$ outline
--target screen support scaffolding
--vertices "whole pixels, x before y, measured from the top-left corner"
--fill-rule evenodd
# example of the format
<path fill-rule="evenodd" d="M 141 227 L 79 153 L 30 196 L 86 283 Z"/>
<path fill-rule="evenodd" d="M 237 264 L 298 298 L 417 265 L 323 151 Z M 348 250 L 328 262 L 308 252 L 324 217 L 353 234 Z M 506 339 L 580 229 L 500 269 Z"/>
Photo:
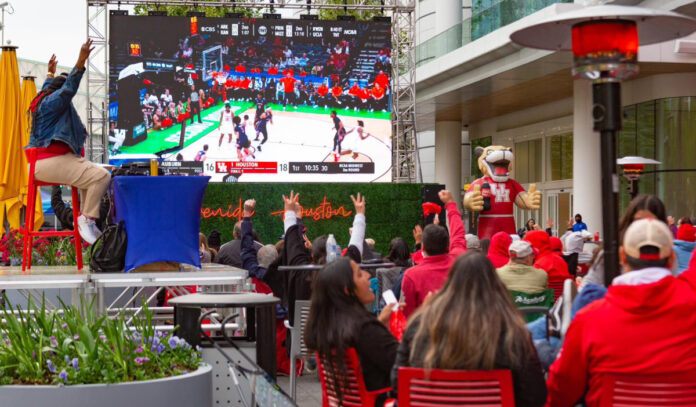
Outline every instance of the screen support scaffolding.
<path fill-rule="evenodd" d="M 393 182 L 422 182 L 416 141 L 415 86 L 415 0 L 384 0 L 383 4 L 368 4 L 363 0 L 350 0 L 347 5 L 348 9 L 359 11 L 384 11 L 385 15 L 391 17 L 392 25 L 392 66 L 391 85 L 393 177 Z M 138 0 L 87 0 L 87 37 L 93 40 L 96 47 L 89 60 L 87 71 L 87 113 L 89 138 L 86 155 L 94 162 L 108 162 L 108 157 L 108 14 L 110 9 L 116 9 L 122 5 L 210 7 L 226 7 L 264 9 L 270 9 L 271 3 L 267 0 L 246 1 Z M 346 5 L 341 2 L 333 4 L 325 0 L 314 0 L 311 4 L 312 10 L 336 10 L 343 11 Z M 307 4 L 302 1 L 293 2 L 279 1 L 272 4 L 273 9 L 286 8 L 300 10 L 307 9 Z"/>

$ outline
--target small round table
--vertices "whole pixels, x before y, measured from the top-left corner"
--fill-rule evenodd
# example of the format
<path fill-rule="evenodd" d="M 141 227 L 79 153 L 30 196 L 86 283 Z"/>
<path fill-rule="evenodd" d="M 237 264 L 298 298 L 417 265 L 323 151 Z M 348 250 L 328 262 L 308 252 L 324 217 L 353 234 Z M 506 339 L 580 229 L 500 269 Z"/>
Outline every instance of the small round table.
<path fill-rule="evenodd" d="M 201 345 L 201 335 L 198 323 L 202 308 L 253 308 L 255 312 L 247 312 L 247 325 L 249 333 L 249 340 L 256 341 L 256 363 L 262 368 L 275 380 L 277 371 L 276 346 L 276 305 L 280 302 L 279 298 L 270 295 L 255 293 L 203 294 L 196 293 L 177 297 L 169 300 L 169 304 L 174 305 L 175 323 L 177 327 L 177 335 L 183 338 L 193 346 Z"/>

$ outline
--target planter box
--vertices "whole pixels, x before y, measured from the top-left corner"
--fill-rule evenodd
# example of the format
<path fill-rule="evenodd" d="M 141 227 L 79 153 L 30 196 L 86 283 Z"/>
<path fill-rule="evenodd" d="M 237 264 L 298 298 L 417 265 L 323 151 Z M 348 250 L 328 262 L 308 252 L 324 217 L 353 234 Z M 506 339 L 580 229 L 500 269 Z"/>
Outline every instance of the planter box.
<path fill-rule="evenodd" d="M 137 407 L 141 406 L 154 407 L 164 406 L 169 407 L 190 407 L 194 406 L 207 407 L 212 406 L 212 368 L 208 365 L 204 365 L 197 370 L 187 374 L 156 380 L 110 384 L 94 384 L 69 386 L 29 385 L 16 385 L 0 386 L 0 406 L 32 406 L 109 407 Z"/>

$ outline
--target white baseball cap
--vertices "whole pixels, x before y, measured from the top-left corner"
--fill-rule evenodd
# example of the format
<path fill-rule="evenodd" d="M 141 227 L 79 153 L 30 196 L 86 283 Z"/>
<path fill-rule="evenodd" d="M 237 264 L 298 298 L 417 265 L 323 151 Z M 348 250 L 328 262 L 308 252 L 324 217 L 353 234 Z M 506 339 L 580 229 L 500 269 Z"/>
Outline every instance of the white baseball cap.
<path fill-rule="evenodd" d="M 663 222 L 659 220 L 646 218 L 633 222 L 627 229 L 624 235 L 623 246 L 627 256 L 638 259 L 649 260 L 658 260 L 666 258 L 672 254 L 673 248 L 673 239 L 672 234 L 667 225 Z M 659 253 L 655 254 L 641 253 L 641 249 L 648 246 L 651 246 L 659 249 Z"/>
<path fill-rule="evenodd" d="M 515 241 L 510 245 L 508 250 L 511 258 L 525 258 L 533 254 L 533 250 L 531 245 L 528 241 L 520 240 L 519 241 Z"/>

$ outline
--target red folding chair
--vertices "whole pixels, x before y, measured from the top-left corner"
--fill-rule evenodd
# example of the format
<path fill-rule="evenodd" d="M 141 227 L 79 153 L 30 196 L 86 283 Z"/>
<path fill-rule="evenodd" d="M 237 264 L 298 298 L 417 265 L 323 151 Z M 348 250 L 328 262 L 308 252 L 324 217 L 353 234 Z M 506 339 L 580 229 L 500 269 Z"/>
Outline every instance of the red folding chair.
<path fill-rule="evenodd" d="M 564 283 L 566 279 L 559 281 L 549 281 L 548 284 L 548 288 L 554 290 L 554 302 L 563 294 L 564 284 Z"/>
<path fill-rule="evenodd" d="M 401 367 L 398 372 L 398 407 L 404 407 L 439 406 L 454 405 L 464 406 L 511 407 L 515 406 L 512 376 L 510 370 L 467 371 L 434 369 L 427 371 L 423 368 Z"/>
<path fill-rule="evenodd" d="M 603 375 L 600 403 L 600 407 L 626 407 L 631 406 L 654 407 L 689 406 L 696 406 L 696 372 L 690 372 L 666 375 L 630 375 L 608 374 Z"/>
<path fill-rule="evenodd" d="M 35 179 L 35 168 L 37 157 L 37 148 L 27 148 L 25 152 L 29 165 L 28 200 L 25 217 L 25 230 L 23 246 L 23 252 L 22 271 L 31 270 L 32 254 L 32 250 L 34 237 L 46 237 L 73 236 L 76 253 L 77 269 L 83 270 L 82 247 L 82 239 L 79 232 L 78 223 L 78 218 L 80 215 L 80 201 L 77 187 L 71 185 L 73 216 L 73 231 L 33 231 L 37 189 L 41 186 L 52 186 L 60 184 L 47 183 L 39 181 Z"/>
<path fill-rule="evenodd" d="M 328 361 L 323 361 L 316 352 L 318 370 L 322 391 L 322 407 L 373 407 L 377 398 L 382 394 L 391 390 L 391 388 L 387 388 L 369 392 L 366 388 L 361 368 L 356 350 L 350 347 L 346 352 L 344 362 L 345 362 L 347 377 L 345 381 L 345 386 L 342 390 L 342 402 L 339 401 L 338 393 L 335 386 L 342 384 L 334 376 L 325 370 L 325 363 Z"/>

